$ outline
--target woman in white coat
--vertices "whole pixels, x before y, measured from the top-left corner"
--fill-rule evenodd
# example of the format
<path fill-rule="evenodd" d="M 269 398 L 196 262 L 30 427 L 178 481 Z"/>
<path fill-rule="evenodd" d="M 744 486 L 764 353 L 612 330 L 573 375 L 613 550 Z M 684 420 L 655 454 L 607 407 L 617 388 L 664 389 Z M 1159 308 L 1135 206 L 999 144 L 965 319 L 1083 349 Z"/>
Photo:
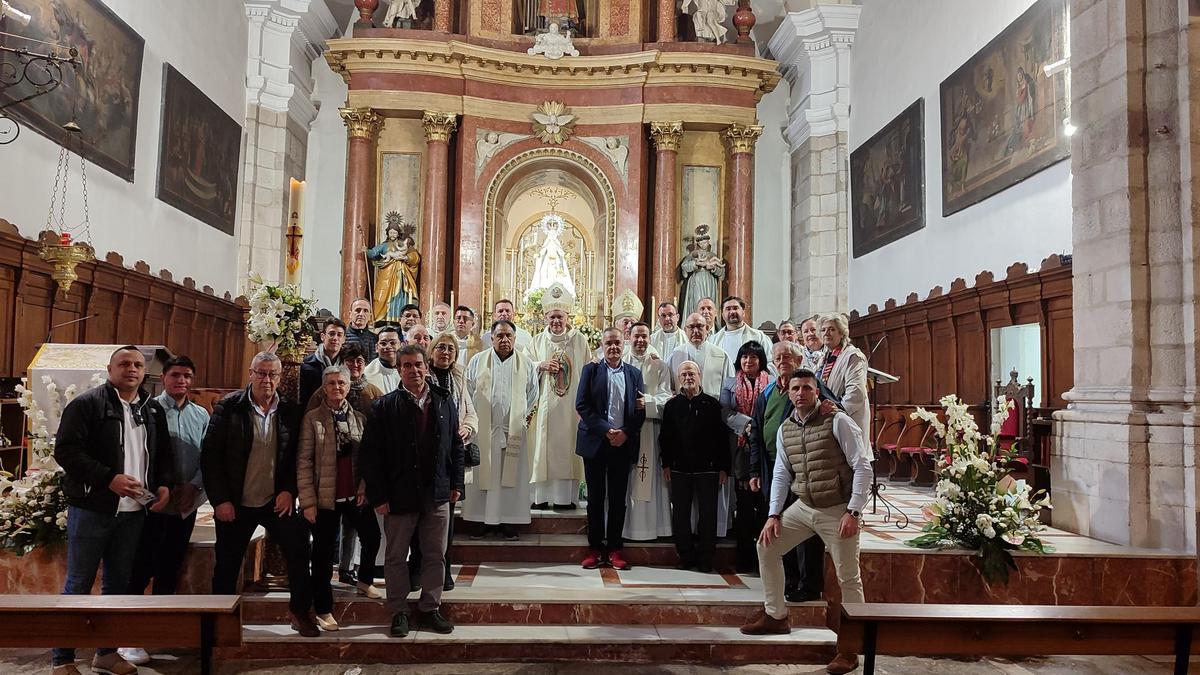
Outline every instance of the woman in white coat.
<path fill-rule="evenodd" d="M 821 380 L 836 397 L 842 408 L 860 428 L 869 446 L 871 442 L 871 413 L 868 395 L 868 366 L 865 354 L 851 343 L 847 320 L 842 314 L 826 314 L 819 318 L 818 331 L 825 348 L 816 373 Z"/>

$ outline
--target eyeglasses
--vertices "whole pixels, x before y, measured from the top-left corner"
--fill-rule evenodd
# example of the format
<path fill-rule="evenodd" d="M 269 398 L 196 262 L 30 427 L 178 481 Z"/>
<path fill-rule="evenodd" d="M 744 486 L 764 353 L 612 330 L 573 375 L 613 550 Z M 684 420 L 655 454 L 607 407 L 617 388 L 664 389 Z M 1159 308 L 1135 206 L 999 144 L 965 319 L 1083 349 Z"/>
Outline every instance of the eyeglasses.
<path fill-rule="evenodd" d="M 254 375 L 261 379 L 273 381 L 277 381 L 280 380 L 282 373 L 277 371 L 264 371 L 252 369 L 250 372 Z"/>
<path fill-rule="evenodd" d="M 451 352 L 456 351 L 456 347 L 447 343 L 442 342 L 433 347 L 433 351 L 440 351 Z"/>
<path fill-rule="evenodd" d="M 391 339 L 389 340 L 380 340 L 376 343 L 381 346 L 398 346 L 401 342 L 398 340 Z"/>

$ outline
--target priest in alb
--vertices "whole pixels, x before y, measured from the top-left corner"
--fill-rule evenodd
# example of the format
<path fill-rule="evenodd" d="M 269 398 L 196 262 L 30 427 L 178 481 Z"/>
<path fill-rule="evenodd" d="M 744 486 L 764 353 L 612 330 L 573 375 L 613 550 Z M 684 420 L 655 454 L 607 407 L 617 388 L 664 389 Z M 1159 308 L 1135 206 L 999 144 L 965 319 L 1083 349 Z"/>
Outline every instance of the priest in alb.
<path fill-rule="evenodd" d="M 663 358 L 671 354 L 675 348 L 685 341 L 684 332 L 679 326 L 679 315 L 676 307 L 672 302 L 666 301 L 659 304 L 656 310 L 659 327 L 651 335 L 651 346 Z"/>
<path fill-rule="evenodd" d="M 771 354 L 772 341 L 761 331 L 754 328 L 747 323 L 749 319 L 745 301 L 737 296 L 729 296 L 723 301 L 721 311 L 726 326 L 715 332 L 709 339 L 710 342 L 722 348 L 728 355 L 732 363 L 736 361 L 739 350 L 746 343 L 752 341 L 758 342 L 762 347 L 765 354 Z M 771 372 L 774 372 L 772 364 L 766 364 Z"/>
<path fill-rule="evenodd" d="M 542 304 L 547 325 L 545 330 L 534 338 L 528 354 L 536 368 L 539 393 L 537 411 L 532 422 L 529 439 L 533 461 L 532 483 L 534 508 L 575 509 L 580 482 L 583 478 L 583 464 L 574 447 L 578 423 L 575 401 L 582 366 L 591 358 L 587 337 L 567 325 L 569 314 L 574 306 L 574 298 L 563 284 L 555 281 L 543 294 Z"/>
<path fill-rule="evenodd" d="M 630 479 L 627 514 L 623 532 L 624 539 L 639 541 L 649 541 L 672 535 L 669 493 L 661 469 L 658 435 L 663 407 L 672 396 L 671 379 L 667 366 L 650 343 L 650 328 L 645 323 L 639 322 L 631 327 L 631 345 L 624 355 L 624 362 L 642 370 L 644 385 L 643 399 L 646 418 L 642 426 L 638 456 Z"/>
<path fill-rule="evenodd" d="M 527 356 L 515 348 L 516 328 L 512 321 L 500 320 L 492 325 L 492 347 L 471 358 L 466 374 L 467 389 L 475 405 L 478 418 L 477 444 L 480 450 L 480 465 L 474 468 L 474 479 L 467 487 L 467 497 L 463 503 L 463 520 L 482 524 L 472 538 L 483 538 L 486 534 L 497 531 L 510 541 L 519 538 L 512 525 L 530 523 L 530 464 L 526 438 L 528 419 L 538 399 L 537 376 Z"/>
<path fill-rule="evenodd" d="M 666 360 L 672 377 L 673 389 L 678 390 L 678 377 L 679 367 L 686 361 L 693 361 L 701 368 L 701 391 L 718 399 L 725 379 L 734 377 L 733 359 L 720 347 L 708 340 L 709 327 L 705 318 L 697 312 L 689 315 L 685 321 L 684 328 L 687 341 L 679 346 Z M 727 533 L 732 502 L 732 485 L 734 481 L 727 481 L 722 487 L 718 502 L 717 537 L 725 537 Z"/>

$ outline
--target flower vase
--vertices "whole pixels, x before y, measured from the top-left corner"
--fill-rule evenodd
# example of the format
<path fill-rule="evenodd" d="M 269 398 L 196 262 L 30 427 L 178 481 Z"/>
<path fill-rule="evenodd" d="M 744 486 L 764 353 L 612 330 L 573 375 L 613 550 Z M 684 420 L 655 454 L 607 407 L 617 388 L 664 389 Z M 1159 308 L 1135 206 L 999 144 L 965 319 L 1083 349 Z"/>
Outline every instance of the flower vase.
<path fill-rule="evenodd" d="M 756 18 L 754 14 L 749 0 L 738 0 L 738 6 L 732 20 L 737 32 L 736 43 L 745 43 L 750 42 L 750 33 L 756 22 Z"/>
<path fill-rule="evenodd" d="M 303 350 L 297 346 L 292 348 L 280 348 L 276 352 L 281 361 L 282 373 L 279 385 L 279 393 L 283 397 L 300 403 L 302 407 L 308 402 L 299 402 L 299 376 L 303 354 Z"/>

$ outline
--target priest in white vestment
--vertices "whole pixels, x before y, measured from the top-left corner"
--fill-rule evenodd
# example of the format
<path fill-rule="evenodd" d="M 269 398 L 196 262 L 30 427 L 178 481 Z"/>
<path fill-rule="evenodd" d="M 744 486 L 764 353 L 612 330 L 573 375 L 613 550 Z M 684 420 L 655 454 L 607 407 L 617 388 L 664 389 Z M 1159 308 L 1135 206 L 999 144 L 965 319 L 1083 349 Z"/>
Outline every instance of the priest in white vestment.
<path fill-rule="evenodd" d="M 679 318 L 677 309 L 672 302 L 661 302 L 656 309 L 659 327 L 651 334 L 650 345 L 659 355 L 664 357 L 672 353 L 681 343 L 686 341 L 683 331 L 679 326 Z"/>
<path fill-rule="evenodd" d="M 735 376 L 733 360 L 723 349 L 708 341 L 708 323 L 699 312 L 688 315 L 683 328 L 689 340 L 675 349 L 666 360 L 672 379 L 672 390 L 678 390 L 678 368 L 686 361 L 693 361 L 701 368 L 701 391 L 719 399 L 721 389 L 726 379 Z M 717 537 L 725 537 L 728 530 L 730 508 L 732 503 L 732 485 L 734 481 L 727 481 L 722 487 L 718 503 Z"/>
<path fill-rule="evenodd" d="M 564 510 L 576 508 L 579 485 L 584 476 L 582 458 L 575 454 L 575 440 L 578 424 L 575 400 L 582 366 L 592 357 L 586 336 L 566 324 L 575 299 L 563 284 L 555 282 L 544 292 L 542 303 L 547 325 L 543 332 L 534 337 L 529 356 L 536 369 L 539 392 L 537 410 L 532 422 L 529 439 L 533 463 L 532 479 L 534 508 Z"/>
<path fill-rule="evenodd" d="M 771 353 L 772 341 L 761 331 L 754 328 L 746 323 L 748 316 L 744 299 L 736 296 L 730 296 L 723 303 L 721 312 L 726 325 L 708 338 L 710 342 L 722 348 L 729 356 L 731 362 L 736 361 L 737 355 L 743 344 L 752 341 L 758 342 L 762 347 L 765 354 Z M 719 393 L 705 392 L 719 397 Z M 771 365 L 767 370 L 774 369 Z"/>
<path fill-rule="evenodd" d="M 672 535 L 669 493 L 661 469 L 658 438 L 662 409 L 672 396 L 671 379 L 667 366 L 650 343 L 650 326 L 637 322 L 631 329 L 631 345 L 622 360 L 642 371 L 644 386 L 643 398 L 646 417 L 640 438 L 639 456 L 633 468 L 628 493 L 628 509 L 623 531 L 624 539 L 639 541 L 650 541 Z"/>
<path fill-rule="evenodd" d="M 467 389 L 474 402 L 479 423 L 476 441 L 480 450 L 480 465 L 473 469 L 474 479 L 467 487 L 467 496 L 462 505 L 463 520 L 482 524 L 472 537 L 477 539 L 496 531 L 509 540 L 517 539 L 518 535 L 512 525 L 530 523 L 530 460 L 526 440 L 528 418 L 538 400 L 537 378 L 532 364 L 520 350 L 515 349 L 515 326 L 509 321 L 497 321 L 492 326 L 493 348 L 477 354 L 471 361 L 466 372 Z"/>
<path fill-rule="evenodd" d="M 502 321 L 507 321 L 516 326 L 515 349 L 527 355 L 533 337 L 527 330 L 516 325 L 515 308 L 514 304 L 509 299 L 501 299 L 495 303 L 493 313 L 493 322 Z M 490 330 L 481 335 L 481 340 L 485 349 L 490 349 L 492 345 L 492 331 Z"/>
<path fill-rule="evenodd" d="M 364 369 L 364 376 L 369 383 L 377 387 L 384 395 L 396 390 L 400 384 L 399 372 L 396 367 L 397 363 L 397 354 L 401 344 L 401 335 L 395 327 L 388 326 L 380 329 L 376 344 L 377 358 L 371 361 Z"/>

